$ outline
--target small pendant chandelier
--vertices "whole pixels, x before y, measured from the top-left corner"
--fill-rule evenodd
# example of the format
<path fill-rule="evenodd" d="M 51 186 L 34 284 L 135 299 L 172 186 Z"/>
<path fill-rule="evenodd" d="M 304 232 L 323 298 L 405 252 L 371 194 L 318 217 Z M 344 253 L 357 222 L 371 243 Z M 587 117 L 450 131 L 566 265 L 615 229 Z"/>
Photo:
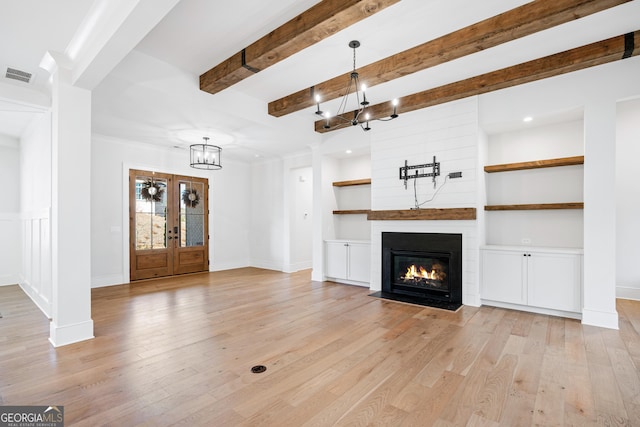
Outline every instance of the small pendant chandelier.
<path fill-rule="evenodd" d="M 398 117 L 397 111 L 398 99 L 392 100 L 393 110 L 393 114 L 387 118 L 375 119 L 371 119 L 367 109 L 369 102 L 366 96 L 366 86 L 364 83 L 360 84 L 358 72 L 356 70 L 356 50 L 360 45 L 359 40 L 352 40 L 348 45 L 353 51 L 353 70 L 350 75 L 350 79 L 345 89 L 345 94 L 341 101 L 338 111 L 334 117 L 342 122 L 332 127 L 337 128 L 341 128 L 349 125 L 354 126 L 359 125 L 365 131 L 371 130 L 368 123 L 372 120 L 387 121 L 392 120 Z M 321 98 L 319 94 L 315 94 L 315 100 L 317 108 L 315 114 L 325 117 L 326 121 L 324 128 L 331 129 L 330 120 L 332 116 L 329 111 L 321 111 L 320 106 Z M 357 104 L 357 109 L 353 111 L 353 117 L 349 119 L 344 116 L 347 111 L 349 95 L 354 92 Z"/>
<path fill-rule="evenodd" d="M 221 147 L 214 145 L 209 145 L 208 143 L 209 137 L 203 137 L 204 143 L 190 145 L 190 166 L 197 169 L 214 170 L 222 169 L 221 160 Z"/>

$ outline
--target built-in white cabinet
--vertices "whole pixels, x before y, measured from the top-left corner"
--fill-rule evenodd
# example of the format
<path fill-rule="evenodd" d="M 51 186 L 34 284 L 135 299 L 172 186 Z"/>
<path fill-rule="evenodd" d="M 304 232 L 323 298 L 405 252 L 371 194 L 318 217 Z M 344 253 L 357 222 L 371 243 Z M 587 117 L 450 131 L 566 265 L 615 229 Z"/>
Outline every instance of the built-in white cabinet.
<path fill-rule="evenodd" d="M 339 282 L 364 286 L 369 287 L 370 277 L 370 263 L 371 253 L 369 241 L 346 240 L 331 240 L 325 242 L 325 274 L 327 278 Z"/>
<path fill-rule="evenodd" d="M 488 305 L 496 305 L 546 313 L 565 315 L 572 313 L 581 313 L 582 265 L 582 250 L 576 249 L 486 246 L 481 249 L 481 300 Z"/>
<path fill-rule="evenodd" d="M 526 304 L 526 284 L 527 258 L 524 252 L 493 250 L 482 250 L 482 271 L 481 298 L 489 300 L 518 304 Z"/>

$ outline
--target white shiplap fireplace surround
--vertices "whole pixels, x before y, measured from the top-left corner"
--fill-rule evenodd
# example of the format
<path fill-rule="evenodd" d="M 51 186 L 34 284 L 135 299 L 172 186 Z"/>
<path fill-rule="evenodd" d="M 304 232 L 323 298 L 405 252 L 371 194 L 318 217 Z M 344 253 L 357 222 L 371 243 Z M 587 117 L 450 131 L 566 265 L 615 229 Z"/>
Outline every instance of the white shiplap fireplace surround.
<path fill-rule="evenodd" d="M 405 115 L 392 123 L 377 125 L 371 139 L 371 171 L 372 175 L 371 196 L 371 210 L 404 210 L 414 207 L 413 180 L 409 180 L 406 190 L 399 176 L 399 169 L 407 160 L 409 165 L 431 163 L 435 154 L 441 168 L 441 174 L 437 179 L 436 186 L 445 185 L 432 201 L 425 204 L 421 208 L 468 208 L 477 206 L 484 186 L 479 184 L 480 145 L 481 135 L 479 131 L 477 98 L 473 97 Z M 478 210 L 476 220 L 398 220 L 371 221 L 371 291 L 381 291 L 382 232 L 446 233 L 461 234 L 463 247 L 462 266 L 463 305 L 480 306 L 479 279 L 479 230 L 484 229 L 483 212 Z M 434 190 L 431 178 L 421 178 L 416 181 L 419 204 L 433 195 Z M 462 178 L 444 180 L 449 173 L 462 171 Z"/>

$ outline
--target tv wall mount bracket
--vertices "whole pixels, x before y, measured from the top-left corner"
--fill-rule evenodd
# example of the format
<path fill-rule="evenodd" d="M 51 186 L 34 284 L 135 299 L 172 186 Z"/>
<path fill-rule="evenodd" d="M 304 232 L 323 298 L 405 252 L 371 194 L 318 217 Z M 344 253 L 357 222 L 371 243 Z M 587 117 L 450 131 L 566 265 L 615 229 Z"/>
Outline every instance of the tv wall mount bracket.
<path fill-rule="evenodd" d="M 409 166 L 407 160 L 405 160 L 405 165 L 399 168 L 399 178 L 404 181 L 404 186 L 407 190 L 407 183 L 409 179 L 414 179 L 428 177 L 432 177 L 432 181 L 435 185 L 437 176 L 440 176 L 440 162 L 436 162 L 436 156 L 433 156 L 433 162 L 431 163 L 416 165 Z M 430 172 L 426 172 L 423 170 L 428 170 L 432 170 Z"/>

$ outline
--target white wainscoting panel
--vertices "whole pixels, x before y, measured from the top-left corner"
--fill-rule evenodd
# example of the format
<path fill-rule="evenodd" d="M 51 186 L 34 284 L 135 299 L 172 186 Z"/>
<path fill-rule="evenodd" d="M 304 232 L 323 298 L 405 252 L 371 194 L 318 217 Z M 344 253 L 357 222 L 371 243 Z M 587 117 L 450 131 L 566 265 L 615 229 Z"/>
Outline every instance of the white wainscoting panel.
<path fill-rule="evenodd" d="M 22 269 L 19 284 L 23 290 L 47 316 L 51 317 L 52 281 L 52 254 L 51 239 L 50 208 L 42 211 L 24 214 L 22 218 Z"/>

